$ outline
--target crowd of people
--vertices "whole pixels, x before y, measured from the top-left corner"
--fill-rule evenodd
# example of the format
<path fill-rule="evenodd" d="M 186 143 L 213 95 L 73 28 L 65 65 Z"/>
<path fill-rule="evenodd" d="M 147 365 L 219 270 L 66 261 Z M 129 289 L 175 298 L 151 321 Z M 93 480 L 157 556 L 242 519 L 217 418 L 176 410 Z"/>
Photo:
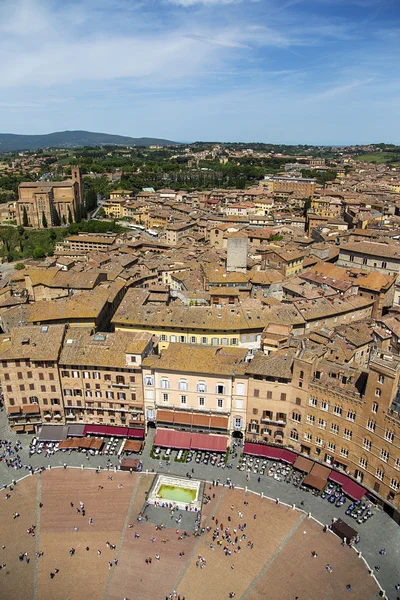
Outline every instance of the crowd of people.
<path fill-rule="evenodd" d="M 1 439 L 0 442 L 0 461 L 8 467 L 15 470 L 22 469 L 24 466 L 21 458 L 20 453 L 23 448 L 22 444 L 18 441 L 13 443 L 9 440 L 5 440 Z"/>

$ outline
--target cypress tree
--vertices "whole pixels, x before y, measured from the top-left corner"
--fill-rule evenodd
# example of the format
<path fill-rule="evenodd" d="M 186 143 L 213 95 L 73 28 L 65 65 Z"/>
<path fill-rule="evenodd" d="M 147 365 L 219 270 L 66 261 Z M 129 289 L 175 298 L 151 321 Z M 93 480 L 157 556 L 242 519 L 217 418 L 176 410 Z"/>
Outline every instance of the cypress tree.
<path fill-rule="evenodd" d="M 53 221 L 54 226 L 60 226 L 61 224 L 61 220 L 58 212 L 56 208 L 54 208 Z"/>
<path fill-rule="evenodd" d="M 28 218 L 26 208 L 24 205 L 23 210 L 23 227 L 27 227 L 28 225 Z"/>
<path fill-rule="evenodd" d="M 70 207 L 68 207 L 68 223 L 71 224 L 73 223 L 73 219 Z"/>
<path fill-rule="evenodd" d="M 47 228 L 48 226 L 47 220 L 45 214 L 43 210 L 42 212 L 42 224 L 43 228 Z"/>

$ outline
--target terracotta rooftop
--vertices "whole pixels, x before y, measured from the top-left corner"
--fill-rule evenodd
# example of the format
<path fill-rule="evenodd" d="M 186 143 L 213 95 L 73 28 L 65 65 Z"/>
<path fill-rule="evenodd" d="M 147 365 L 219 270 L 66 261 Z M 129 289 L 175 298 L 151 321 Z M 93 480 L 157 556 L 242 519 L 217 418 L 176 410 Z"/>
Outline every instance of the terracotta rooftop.
<path fill-rule="evenodd" d="M 152 335 L 142 332 L 138 333 L 119 331 L 111 333 L 98 333 L 92 334 L 92 328 L 72 328 L 67 331 L 64 342 L 59 361 L 61 365 L 82 365 L 106 367 L 126 368 L 132 364 L 127 362 L 126 353 L 142 355 L 152 339 Z"/>
<path fill-rule="evenodd" d="M 56 361 L 58 358 L 64 334 L 64 325 L 47 325 L 45 326 L 30 326 L 16 327 L 12 329 L 10 334 L 5 334 L 0 336 L 0 359 L 5 360 L 28 359 L 34 361 Z"/>
<path fill-rule="evenodd" d="M 154 355 L 147 358 L 143 361 L 143 366 L 159 370 L 180 371 L 178 372 L 217 374 L 231 376 L 237 374 L 244 374 L 245 363 L 245 359 L 248 349 L 235 347 L 221 347 L 205 346 L 190 344 L 170 343 L 167 349 L 163 350 L 160 358 Z"/>

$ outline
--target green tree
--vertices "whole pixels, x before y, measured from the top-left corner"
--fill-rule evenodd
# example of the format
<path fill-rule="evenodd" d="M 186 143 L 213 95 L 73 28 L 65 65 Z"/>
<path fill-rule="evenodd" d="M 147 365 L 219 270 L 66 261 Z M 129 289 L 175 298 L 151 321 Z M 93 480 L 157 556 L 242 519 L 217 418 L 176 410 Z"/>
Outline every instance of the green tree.
<path fill-rule="evenodd" d="M 81 211 L 79 206 L 78 206 L 76 211 L 75 220 L 76 223 L 80 223 L 82 220 L 81 215 Z"/>
<path fill-rule="evenodd" d="M 22 236 L 24 233 L 24 227 L 22 226 L 18 226 L 17 229 L 19 236 Z"/>
<path fill-rule="evenodd" d="M 97 211 L 96 215 L 97 217 L 104 218 L 106 215 L 105 211 L 103 207 L 102 207 Z"/>
<path fill-rule="evenodd" d="M 64 214 L 62 217 L 62 224 L 65 225 L 66 225 L 66 218 Z"/>
<path fill-rule="evenodd" d="M 25 205 L 23 208 L 23 227 L 27 227 L 29 223 L 27 213 Z"/>
<path fill-rule="evenodd" d="M 71 223 L 68 228 L 68 232 L 72 235 L 79 233 L 79 225 L 75 223 Z"/>
<path fill-rule="evenodd" d="M 304 208 L 304 212 L 306 215 L 307 211 L 311 208 L 311 199 L 310 197 L 305 200 L 303 210 Z"/>
<path fill-rule="evenodd" d="M 20 270 L 26 269 L 25 268 L 25 264 L 20 262 L 15 264 L 14 268 L 19 271 Z"/>
<path fill-rule="evenodd" d="M 33 258 L 37 260 L 38 259 L 44 258 L 46 256 L 46 252 L 45 251 L 42 247 L 38 246 L 36 246 L 32 254 Z"/>
<path fill-rule="evenodd" d="M 56 241 L 57 236 L 56 231 L 55 233 L 54 229 L 51 229 L 49 232 L 50 239 L 54 241 L 55 239 Z"/>
<path fill-rule="evenodd" d="M 97 204 L 97 195 L 94 189 L 92 188 L 87 191 L 85 195 L 85 206 L 88 212 L 89 211 L 93 210 L 96 208 Z"/>
<path fill-rule="evenodd" d="M 45 214 L 43 210 L 42 212 L 42 224 L 43 228 L 47 228 L 48 226 L 47 219 Z"/>
<path fill-rule="evenodd" d="M 71 224 L 73 223 L 73 219 L 70 207 L 68 207 L 68 223 Z"/>

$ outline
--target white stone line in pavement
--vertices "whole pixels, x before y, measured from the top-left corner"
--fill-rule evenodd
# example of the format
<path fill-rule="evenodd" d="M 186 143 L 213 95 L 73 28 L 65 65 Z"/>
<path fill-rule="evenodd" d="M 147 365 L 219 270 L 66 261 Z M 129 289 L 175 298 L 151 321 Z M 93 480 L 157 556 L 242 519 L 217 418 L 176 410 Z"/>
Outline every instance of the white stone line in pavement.
<path fill-rule="evenodd" d="M 305 518 L 305 515 L 301 515 L 288 533 L 264 565 L 256 576 L 241 595 L 240 600 L 244 600 L 248 595 L 254 588 L 260 580 L 265 574 L 271 565 L 295 533 Z"/>
<path fill-rule="evenodd" d="M 125 520 L 117 547 L 116 558 L 118 560 L 122 549 L 123 543 L 126 533 L 130 519 L 131 512 L 136 498 L 137 492 L 139 485 L 139 477 L 137 477 L 132 492 L 129 505 L 127 511 Z M 112 568 L 109 575 L 106 587 L 104 593 L 103 600 L 106 600 L 109 592 L 115 569 Z"/>
<path fill-rule="evenodd" d="M 39 552 L 40 536 L 40 516 L 41 508 L 40 508 L 42 488 L 42 480 L 41 473 L 38 473 L 37 503 L 36 514 L 36 519 L 35 542 L 35 553 L 34 576 L 33 600 L 37 599 L 38 573 L 38 565 L 39 559 L 36 553 Z"/>

